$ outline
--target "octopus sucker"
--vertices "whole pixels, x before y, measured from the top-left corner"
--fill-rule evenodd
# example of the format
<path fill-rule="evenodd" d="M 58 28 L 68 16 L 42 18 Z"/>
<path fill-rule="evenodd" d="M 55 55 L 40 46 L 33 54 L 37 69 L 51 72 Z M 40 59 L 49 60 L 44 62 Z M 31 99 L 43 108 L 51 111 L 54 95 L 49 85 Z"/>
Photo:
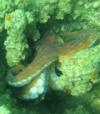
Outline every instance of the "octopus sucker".
<path fill-rule="evenodd" d="M 44 94 L 45 92 L 46 94 L 47 88 L 47 84 L 48 86 L 47 80 L 48 80 L 46 76 L 46 72 L 42 72 L 41 74 L 36 77 L 35 78 L 35 79 L 31 81 L 28 85 L 26 85 L 23 87 L 19 88 L 19 90 L 17 94 L 17 95 L 19 98 L 28 100 L 31 99 L 35 99 Z"/>
<path fill-rule="evenodd" d="M 19 89 L 18 96 L 22 99 L 35 99 L 46 92 L 45 90 L 47 90 L 48 81 L 52 81 L 53 77 L 52 79 L 49 78 L 53 71 L 55 74 L 54 70 L 50 70 L 53 66 L 54 67 L 53 63 L 56 64 L 56 61 L 62 60 L 71 60 L 71 59 L 78 51 L 83 50 L 89 48 L 93 45 L 95 40 L 97 40 L 96 35 L 96 33 L 90 30 L 80 30 L 82 31 L 68 32 L 63 33 L 60 35 L 63 41 L 64 41 L 63 45 L 61 42 L 61 44 L 57 43 L 57 39 L 59 36 L 51 33 L 47 33 L 36 45 L 36 48 L 37 54 L 30 64 L 26 66 L 23 70 L 14 75 L 14 74 L 11 70 L 8 72 L 7 79 L 8 84 Z M 54 81 L 52 82 L 55 83 L 53 86 L 58 85 L 59 81 L 59 79 L 60 78 L 56 77 L 58 81 Z M 49 73 L 45 73 L 45 71 L 48 69 L 51 71 Z M 62 85 L 58 87 L 58 89 L 63 87 L 63 85 Z M 56 83 L 54 82 L 57 82 L 57 85 Z M 39 80 L 41 81 L 38 81 Z"/>

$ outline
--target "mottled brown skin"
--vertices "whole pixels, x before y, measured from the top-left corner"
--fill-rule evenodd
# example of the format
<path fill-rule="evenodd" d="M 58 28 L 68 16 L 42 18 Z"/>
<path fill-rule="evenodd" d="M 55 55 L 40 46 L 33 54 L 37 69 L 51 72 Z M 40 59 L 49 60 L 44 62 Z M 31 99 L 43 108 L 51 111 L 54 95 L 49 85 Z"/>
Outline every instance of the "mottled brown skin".
<path fill-rule="evenodd" d="M 64 41 L 64 44 L 58 44 L 56 41 L 56 40 L 58 36 L 52 35 L 54 34 L 47 33 L 38 43 L 36 47 L 37 51 L 37 55 L 36 56 L 30 64 L 19 73 L 15 76 L 13 76 L 9 74 L 7 78 L 8 83 L 13 86 L 18 87 L 24 86 L 30 82 L 46 68 L 51 64 L 56 61 L 59 57 L 65 54 L 66 54 L 67 58 L 69 59 L 73 54 L 79 50 L 89 47 L 95 39 L 96 37 L 94 32 L 90 30 L 91 31 L 83 30 L 82 31 L 68 32 L 63 33 L 61 36 Z M 30 78 L 29 80 L 27 79 Z"/>

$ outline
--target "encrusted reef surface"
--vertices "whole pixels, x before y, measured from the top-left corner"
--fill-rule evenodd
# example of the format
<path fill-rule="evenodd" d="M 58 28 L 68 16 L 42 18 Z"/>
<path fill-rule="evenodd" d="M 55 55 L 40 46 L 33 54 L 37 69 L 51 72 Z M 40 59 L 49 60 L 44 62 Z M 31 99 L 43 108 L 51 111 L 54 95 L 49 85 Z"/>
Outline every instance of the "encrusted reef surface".
<path fill-rule="evenodd" d="M 64 114 L 100 114 L 100 51 L 100 13 L 100 1 L 98 0 L 60 0 L 0 0 L 0 114 Z"/>

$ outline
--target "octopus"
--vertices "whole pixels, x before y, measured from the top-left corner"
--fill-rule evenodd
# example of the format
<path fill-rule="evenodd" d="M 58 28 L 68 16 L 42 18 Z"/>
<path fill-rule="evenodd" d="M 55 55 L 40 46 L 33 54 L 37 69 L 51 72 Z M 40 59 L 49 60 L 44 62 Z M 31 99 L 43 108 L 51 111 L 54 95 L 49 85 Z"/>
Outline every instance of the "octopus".
<path fill-rule="evenodd" d="M 96 33 L 91 30 L 82 30 L 78 31 L 70 32 L 65 32 L 59 35 L 47 32 L 44 36 L 44 37 L 39 40 L 36 45 L 36 55 L 30 64 L 29 64 L 23 68 L 22 69 L 20 72 L 16 73 L 13 73 L 16 71 L 9 70 L 8 74 L 7 75 L 7 83 L 16 90 L 15 92 L 18 96 L 19 98 L 24 99 L 26 100 L 40 98 L 38 97 L 44 96 L 48 89 L 50 78 L 49 79 L 50 73 L 53 71 L 50 71 L 50 67 L 54 67 L 57 61 L 59 61 L 59 58 L 63 56 L 64 55 L 66 55 L 66 59 L 69 60 L 70 60 L 73 55 L 77 52 L 83 49 L 91 47 L 94 43 L 96 39 Z M 60 41 L 59 43 L 59 39 L 63 41 L 62 44 Z"/>

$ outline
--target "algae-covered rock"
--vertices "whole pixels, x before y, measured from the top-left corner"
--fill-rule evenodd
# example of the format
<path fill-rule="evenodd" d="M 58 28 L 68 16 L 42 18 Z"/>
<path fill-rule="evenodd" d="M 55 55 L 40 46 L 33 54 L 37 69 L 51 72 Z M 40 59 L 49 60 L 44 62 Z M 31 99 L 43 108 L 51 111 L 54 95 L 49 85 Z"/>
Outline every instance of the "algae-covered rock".
<path fill-rule="evenodd" d="M 7 53 L 6 56 L 7 62 L 9 65 L 10 66 L 16 65 L 19 62 L 24 59 L 25 59 L 26 51 L 28 48 L 27 40 L 26 40 L 24 32 L 28 23 L 28 20 L 26 15 L 23 10 L 15 10 L 17 11 L 10 13 L 12 14 L 7 14 L 5 18 L 5 27 L 7 30 L 7 32 L 8 36 L 6 42 L 5 40 L 5 45 Z"/>
<path fill-rule="evenodd" d="M 4 30 L 5 22 L 4 20 L 5 16 L 6 13 L 13 10 L 14 6 L 13 1 L 11 0 L 5 1 L 7 0 L 0 0 L 0 4 L 1 2 L 0 7 L 0 31 Z"/>
<path fill-rule="evenodd" d="M 93 46 L 86 49 L 81 50 L 77 52 L 71 57 L 69 55 L 69 59 L 67 54 L 63 55 L 62 54 L 59 58 L 59 63 L 60 63 L 57 67 L 57 69 L 61 72 L 60 77 L 55 73 L 55 69 L 53 67 L 51 70 L 51 81 L 50 79 L 51 87 L 55 90 L 64 90 L 64 91 L 69 93 L 74 96 L 78 96 L 89 91 L 95 83 L 99 83 L 100 82 L 99 73 L 99 68 L 100 56 L 99 52 L 100 48 L 100 43 L 99 45 Z"/>
<path fill-rule="evenodd" d="M 62 73 L 62 77 L 64 78 L 66 85 L 65 85 L 66 87 L 65 88 L 70 90 L 71 94 L 74 95 L 79 95 L 90 90 L 91 89 L 93 84 L 99 82 L 100 82 L 99 74 L 97 73 L 99 73 L 99 69 L 100 55 L 99 56 L 100 45 L 97 46 L 89 49 L 88 49 L 80 51 L 75 54 L 76 55 L 71 58 L 73 59 L 67 60 L 63 59 L 63 58 L 62 56 L 59 60 L 61 64 L 59 68 L 59 69 Z"/>
<path fill-rule="evenodd" d="M 83 21 L 84 23 L 84 21 L 88 24 L 83 26 L 86 26 L 88 25 L 94 27 L 99 27 L 100 29 L 100 24 L 99 20 L 100 16 L 99 14 L 100 10 L 99 4 L 100 4 L 99 0 L 89 1 L 88 0 L 82 1 L 83 0 L 77 1 L 75 0 L 72 2 L 76 4 L 74 5 L 72 15 L 73 15 L 73 19 L 77 21 L 78 19 L 81 23 Z"/>

